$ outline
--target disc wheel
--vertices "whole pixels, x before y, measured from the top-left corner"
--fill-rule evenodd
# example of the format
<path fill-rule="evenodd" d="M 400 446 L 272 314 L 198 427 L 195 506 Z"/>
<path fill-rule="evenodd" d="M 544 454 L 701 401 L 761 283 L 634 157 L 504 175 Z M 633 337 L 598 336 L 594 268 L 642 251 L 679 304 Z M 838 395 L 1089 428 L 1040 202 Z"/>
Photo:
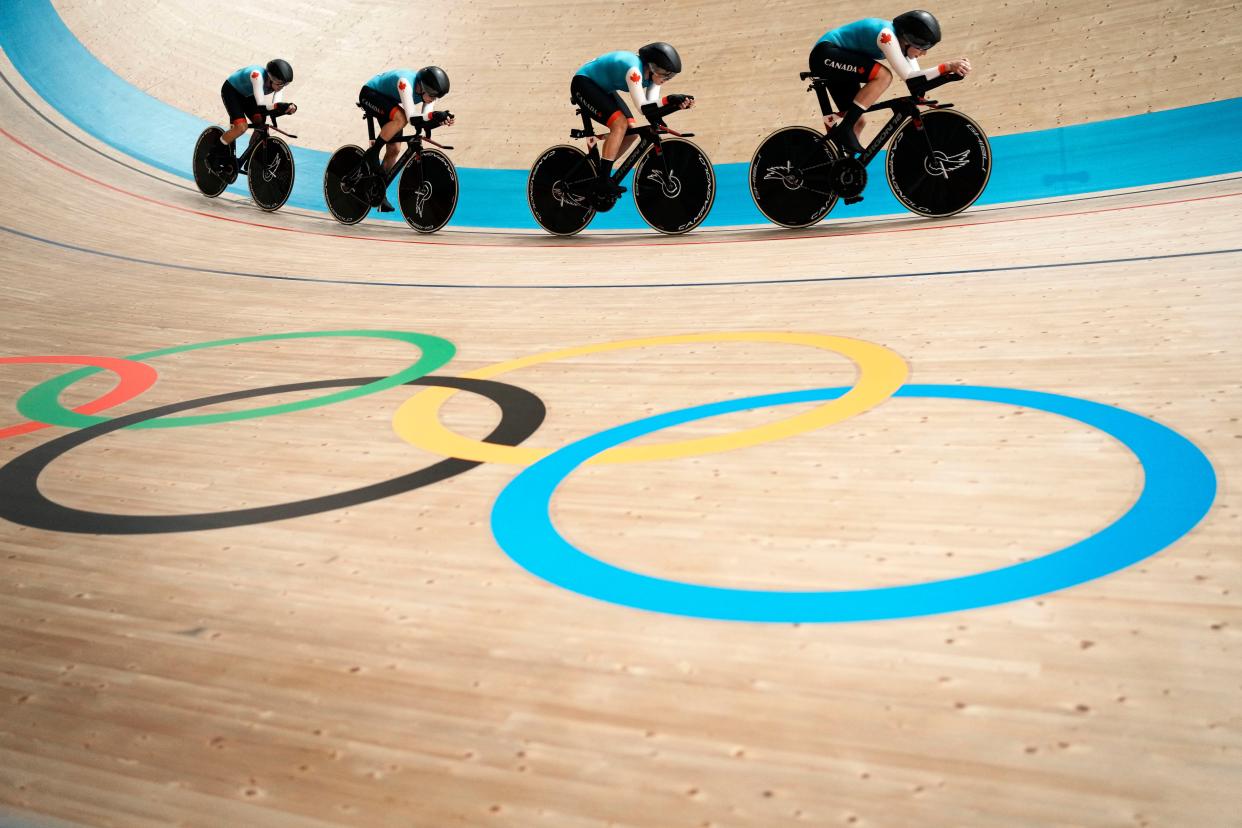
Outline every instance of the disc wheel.
<path fill-rule="evenodd" d="M 222 147 L 219 140 L 224 133 L 217 125 L 206 128 L 200 135 L 194 149 L 192 167 L 195 183 L 199 190 L 207 197 L 214 198 L 221 194 L 236 177 L 236 173 L 230 177 L 223 177 L 212 168 L 209 162 L 217 147 Z"/>
<path fill-rule="evenodd" d="M 269 136 L 259 141 L 251 155 L 248 166 L 248 184 L 253 200 L 264 211 L 272 212 L 281 208 L 287 201 L 292 191 L 295 178 L 294 160 L 290 148 L 281 138 Z"/>
<path fill-rule="evenodd" d="M 955 110 L 934 110 L 921 114 L 922 129 L 911 118 L 895 134 L 887 154 L 886 173 L 893 195 L 912 212 L 931 217 L 951 216 L 964 210 L 976 201 L 987 185 L 991 170 L 990 144 L 981 127 L 969 117 Z"/>
<path fill-rule="evenodd" d="M 325 168 L 323 189 L 325 201 L 331 214 L 341 223 L 351 225 L 358 223 L 369 213 L 371 206 L 369 195 L 373 177 L 363 169 L 364 150 L 354 145 L 345 145 L 334 152 Z"/>
<path fill-rule="evenodd" d="M 421 233 L 429 233 L 437 231 L 449 221 L 457 206 L 459 194 L 457 173 L 452 161 L 444 154 L 436 150 L 423 150 L 402 172 L 398 187 L 398 197 L 401 210 L 406 222 L 415 230 Z"/>
<path fill-rule="evenodd" d="M 714 171 L 705 153 L 696 145 L 685 139 L 671 138 L 661 142 L 659 154 L 653 149 L 641 159 L 634 172 L 633 187 L 635 203 L 640 215 L 651 227 L 664 234 L 683 234 L 699 226 L 709 213 L 715 198 L 716 186 Z"/>
<path fill-rule="evenodd" d="M 585 191 L 596 177 L 596 170 L 590 158 L 579 148 L 568 145 L 559 145 L 546 150 L 533 164 L 528 180 L 528 201 L 532 214 L 539 225 L 552 234 L 568 236 L 578 233 L 588 225 L 596 213 L 589 193 Z"/>
<path fill-rule="evenodd" d="M 762 142 L 752 158 L 749 174 L 751 194 L 760 212 L 772 222 L 788 228 L 808 227 L 822 220 L 833 209 L 839 197 L 832 185 L 832 169 L 839 156 L 837 148 L 814 129 L 804 126 L 790 126 L 775 131 Z"/>

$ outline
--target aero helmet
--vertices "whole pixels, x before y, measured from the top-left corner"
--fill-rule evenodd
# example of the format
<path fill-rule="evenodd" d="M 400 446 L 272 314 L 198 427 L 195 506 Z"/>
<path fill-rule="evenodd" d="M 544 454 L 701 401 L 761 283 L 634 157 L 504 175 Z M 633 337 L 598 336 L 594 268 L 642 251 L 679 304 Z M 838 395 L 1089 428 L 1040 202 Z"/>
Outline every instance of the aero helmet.
<path fill-rule="evenodd" d="M 656 42 L 643 46 L 638 52 L 640 59 L 646 64 L 650 64 L 664 71 L 675 74 L 682 72 L 682 65 L 680 57 L 675 48 L 667 43 L 661 42 Z"/>
<path fill-rule="evenodd" d="M 449 79 L 444 70 L 437 66 L 428 66 L 419 70 L 415 79 L 416 84 L 421 85 L 423 91 L 438 98 L 446 96 L 450 89 Z"/>
<path fill-rule="evenodd" d="M 930 13 L 924 10 L 913 10 L 901 14 L 892 21 L 895 33 L 909 44 L 926 51 L 941 41 L 941 31 L 937 19 Z"/>
<path fill-rule="evenodd" d="M 278 81 L 286 84 L 292 82 L 293 78 L 293 72 L 292 68 L 288 62 L 282 59 L 273 59 L 266 64 L 266 71 L 269 79 Z"/>

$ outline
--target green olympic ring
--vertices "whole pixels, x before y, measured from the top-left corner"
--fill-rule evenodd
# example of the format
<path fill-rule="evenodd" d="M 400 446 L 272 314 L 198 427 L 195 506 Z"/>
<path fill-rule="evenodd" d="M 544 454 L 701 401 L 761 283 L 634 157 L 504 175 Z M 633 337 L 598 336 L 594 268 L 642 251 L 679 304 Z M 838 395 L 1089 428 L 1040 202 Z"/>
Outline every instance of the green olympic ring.
<path fill-rule="evenodd" d="M 456 353 L 455 345 L 446 339 L 423 333 L 383 330 L 345 330 L 341 331 L 297 332 L 243 337 L 177 346 L 131 355 L 126 359 L 139 360 L 188 351 L 251 342 L 320 337 L 361 337 L 398 340 L 416 345 L 423 352 L 418 361 L 399 372 L 378 381 L 314 398 L 242 411 L 160 418 L 134 424 L 130 428 L 167 428 L 238 421 L 314 408 L 363 396 L 403 385 L 428 374 L 446 364 Z M 83 428 L 106 422 L 108 418 L 79 414 L 60 404 L 59 396 L 70 386 L 102 369 L 88 368 L 68 373 L 31 388 L 17 402 L 17 409 L 29 419 L 49 424 L 75 428 Z"/>

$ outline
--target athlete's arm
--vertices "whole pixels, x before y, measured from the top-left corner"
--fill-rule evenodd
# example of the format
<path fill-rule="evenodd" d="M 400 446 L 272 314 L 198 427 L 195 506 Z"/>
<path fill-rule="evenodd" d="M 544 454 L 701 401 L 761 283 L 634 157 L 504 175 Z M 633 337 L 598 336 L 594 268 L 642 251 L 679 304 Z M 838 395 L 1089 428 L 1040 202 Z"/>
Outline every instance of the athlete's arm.
<path fill-rule="evenodd" d="M 654 84 L 646 90 L 641 86 L 641 75 L 638 70 L 632 69 L 627 72 L 626 79 L 628 89 L 638 111 L 648 104 L 659 102 L 659 85 Z"/>
<path fill-rule="evenodd" d="M 413 79 L 402 77 L 398 79 L 398 88 L 402 107 L 408 119 L 412 120 L 419 115 L 418 107 L 413 98 Z"/>
<path fill-rule="evenodd" d="M 263 84 L 262 73 L 253 69 L 250 73 L 250 79 L 252 86 L 252 94 L 258 104 L 262 105 L 265 95 Z"/>
<path fill-rule="evenodd" d="M 927 69 L 920 69 L 917 60 L 906 57 L 899 43 L 897 35 L 890 28 L 883 28 L 877 37 L 877 45 L 880 49 L 894 74 L 899 80 L 906 81 L 915 77 L 921 77 L 930 80 L 934 79 L 944 73 L 946 69 L 944 64 Z"/>

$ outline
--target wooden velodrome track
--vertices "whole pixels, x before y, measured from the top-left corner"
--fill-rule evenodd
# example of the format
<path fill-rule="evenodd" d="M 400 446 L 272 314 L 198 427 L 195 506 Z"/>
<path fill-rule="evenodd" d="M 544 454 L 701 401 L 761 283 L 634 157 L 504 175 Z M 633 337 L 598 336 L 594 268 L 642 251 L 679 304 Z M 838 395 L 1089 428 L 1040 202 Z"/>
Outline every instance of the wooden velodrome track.
<path fill-rule="evenodd" d="M 187 184 L 89 137 L 40 98 L 4 58 L 0 105 L 0 356 L 135 354 L 216 340 L 326 331 L 414 331 L 451 341 L 457 353 L 432 375 L 452 378 L 531 355 L 634 339 L 668 340 L 547 360 L 502 374 L 532 448 L 553 449 L 641 417 L 725 400 L 833 386 L 992 386 L 1079 398 L 1147 417 L 1194 443 L 1216 470 L 1215 502 L 1199 524 L 1150 558 L 1145 531 L 1118 545 L 1135 563 L 1055 589 L 912 617 L 898 586 L 945 581 L 1034 561 L 1109 528 L 1155 480 L 1173 493 L 1152 520 L 1163 521 L 1197 490 L 1184 455 L 1158 474 L 1100 428 L 1016 401 L 897 395 L 840 421 L 747 446 L 736 435 L 822 409 L 817 401 L 739 411 L 635 439 L 649 448 L 716 436 L 725 450 L 581 468 L 556 489 L 551 515 L 568 542 L 615 567 L 657 578 L 735 590 L 876 590 L 874 618 L 844 623 L 731 621 L 642 608 L 557 586 L 514 563 L 493 534 L 492 508 L 528 462 L 485 462 L 425 486 L 287 518 L 267 508 L 360 489 L 442 463 L 444 454 L 400 439 L 392 418 L 421 389 L 398 387 L 320 407 L 197 427 L 117 430 L 56 454 L 36 483 L 50 503 L 107 515 L 164 516 L 255 510 L 253 523 L 219 528 L 156 518 L 79 524 L 52 509 L 52 530 L 0 520 L 0 825 L 582 826 L 1237 825 L 1242 808 L 1242 550 L 1236 477 L 1241 471 L 1242 181 L 1230 176 L 1042 203 L 981 207 L 940 223 L 901 216 L 791 230 L 705 230 L 675 240 L 644 232 L 576 237 L 447 230 L 429 238 L 374 220 L 350 229 L 294 209 L 267 216 L 233 196 L 208 202 Z M 351 101 L 361 78 L 432 55 L 453 74 L 459 166 L 521 167 L 572 124 L 562 90 L 581 59 L 665 35 L 689 57 L 683 83 L 703 104 L 685 119 L 716 162 L 742 162 L 771 125 L 813 119 L 810 99 L 790 83 L 812 41 L 833 23 L 894 9 L 811 3 L 680 2 L 654 10 L 599 4 L 289 2 L 205 13 L 188 1 L 55 4 L 74 34 L 117 74 L 179 108 L 217 121 L 219 78 L 277 50 L 296 65 L 301 144 L 325 150 L 358 137 Z M 978 73 L 954 96 L 997 135 L 1228 98 L 1237 85 L 1199 40 L 1211 24 L 1236 51 L 1242 28 L 1227 4 L 1047 3 L 1024 29 L 1025 8 L 970 1 L 935 8 L 949 31 L 944 50 L 972 57 Z M 415 359 L 411 343 L 370 336 L 269 339 L 150 357 L 158 383 L 106 412 L 112 418 L 226 392 L 395 374 Z M 1 428 L 23 422 L 16 401 L 72 365 L 0 364 Z M 459 392 L 439 412 L 446 427 L 480 440 L 502 421 L 497 403 Z M 338 385 L 228 401 L 186 414 L 237 412 L 344 390 Z M 55 427 L 0 439 L 4 464 L 78 431 Z M 65 391 L 66 405 L 83 405 L 114 386 L 102 373 Z M 736 95 L 747 83 L 766 93 L 740 113 Z M 862 352 L 863 373 L 833 348 Z"/>

